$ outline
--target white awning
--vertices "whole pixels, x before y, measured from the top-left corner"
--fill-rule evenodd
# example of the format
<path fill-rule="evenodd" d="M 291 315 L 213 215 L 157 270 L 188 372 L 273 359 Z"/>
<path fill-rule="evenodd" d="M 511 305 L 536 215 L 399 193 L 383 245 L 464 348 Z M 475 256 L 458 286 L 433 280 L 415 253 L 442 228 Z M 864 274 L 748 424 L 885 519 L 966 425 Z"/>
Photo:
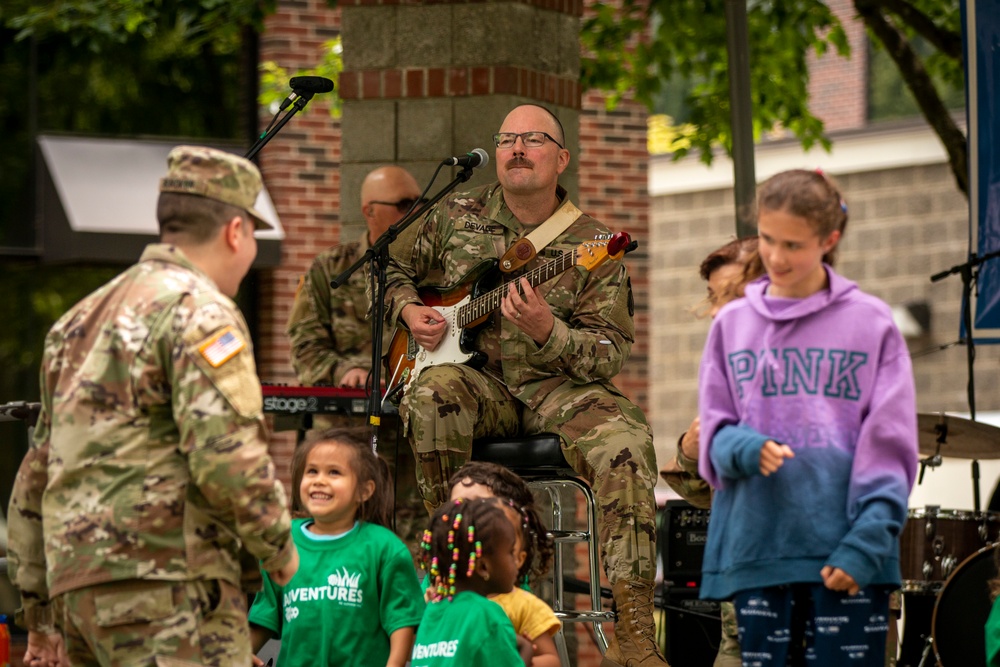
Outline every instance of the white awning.
<path fill-rule="evenodd" d="M 39 150 L 36 213 L 42 259 L 48 262 L 84 261 L 135 262 L 144 246 L 159 239 L 156 212 L 159 179 L 166 173 L 166 158 L 178 141 L 145 140 L 43 135 L 38 137 Z M 274 225 L 274 229 L 257 231 L 258 256 L 254 266 L 258 268 L 278 265 L 280 261 L 280 244 L 285 235 L 265 185 L 255 204 L 256 209 Z M 208 145 L 242 155 L 236 147 L 212 143 Z"/>

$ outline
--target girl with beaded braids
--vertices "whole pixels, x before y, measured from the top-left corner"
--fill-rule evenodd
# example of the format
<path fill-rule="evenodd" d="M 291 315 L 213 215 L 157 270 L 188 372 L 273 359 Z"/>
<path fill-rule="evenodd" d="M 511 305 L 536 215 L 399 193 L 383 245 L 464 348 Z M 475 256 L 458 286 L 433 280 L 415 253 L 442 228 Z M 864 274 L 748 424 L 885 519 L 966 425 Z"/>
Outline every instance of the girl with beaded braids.
<path fill-rule="evenodd" d="M 320 433 L 295 449 L 292 464 L 292 485 L 307 516 L 292 521 L 292 536 L 300 555 L 301 568 L 286 586 L 278 586 L 265 575 L 263 590 L 258 593 L 249 614 L 252 644 L 256 653 L 270 636 L 282 639 L 277 663 L 283 666 L 370 666 L 403 667 L 411 653 L 416 626 L 422 617 L 424 605 L 409 549 L 388 527 L 393 506 L 386 462 L 373 453 L 363 428 L 332 428 Z"/>
<path fill-rule="evenodd" d="M 489 665 L 493 667 L 523 667 L 531 663 L 532 651 L 530 642 L 516 635 L 509 620 L 499 606 L 487 599 L 489 595 L 511 592 L 518 576 L 516 553 L 516 533 L 499 500 L 494 498 L 448 501 L 435 512 L 421 544 L 423 566 L 429 573 L 435 593 L 432 602 L 427 605 L 417 633 L 411 659 L 411 667 L 464 667 L 470 665 Z"/>
<path fill-rule="evenodd" d="M 509 469 L 496 463 L 481 461 L 469 461 L 456 471 L 449 481 L 450 499 L 467 498 L 496 497 L 509 502 L 521 515 L 523 527 L 523 562 L 519 568 L 519 583 L 526 584 L 529 575 L 540 577 L 547 572 L 553 556 L 553 542 L 534 505 L 534 497 L 526 482 L 518 475 Z"/>
<path fill-rule="evenodd" d="M 491 596 L 490 599 L 500 605 L 512 623 L 516 633 L 532 641 L 533 655 L 531 667 L 557 667 L 561 664 L 554 638 L 561 627 L 561 623 L 549 605 L 533 594 L 528 586 L 528 574 L 545 575 L 553 554 L 553 543 L 534 506 L 534 498 L 526 482 L 518 475 L 504 466 L 485 461 L 468 461 L 449 479 L 450 499 L 496 497 L 505 503 L 504 509 L 517 533 L 518 585 L 511 592 Z"/>
<path fill-rule="evenodd" d="M 915 391 L 908 349 L 886 305 L 834 271 L 829 263 L 847 224 L 847 205 L 833 181 L 820 172 L 794 170 L 779 173 L 761 184 L 757 198 L 758 250 L 767 274 L 745 287 L 745 297 L 723 306 L 713 322 L 701 362 L 699 382 L 700 434 L 699 472 L 715 489 L 702 572 L 701 597 L 735 601 L 743 663 L 776 667 L 789 665 L 883 667 L 890 593 L 900 585 L 899 539 L 916 470 L 917 446 Z"/>

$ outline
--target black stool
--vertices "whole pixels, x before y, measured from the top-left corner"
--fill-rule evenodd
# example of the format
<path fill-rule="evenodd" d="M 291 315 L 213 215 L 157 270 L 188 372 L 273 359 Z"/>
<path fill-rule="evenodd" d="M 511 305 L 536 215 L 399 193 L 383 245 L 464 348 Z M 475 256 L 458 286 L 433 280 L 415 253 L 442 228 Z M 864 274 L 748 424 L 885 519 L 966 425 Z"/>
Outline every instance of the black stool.
<path fill-rule="evenodd" d="M 478 439 L 474 444 L 471 456 L 473 460 L 495 463 L 508 468 L 523 478 L 531 488 L 547 491 L 551 504 L 550 534 L 555 544 L 552 572 L 553 578 L 553 598 L 551 605 L 557 617 L 564 623 L 584 622 L 593 624 L 595 638 L 602 654 L 606 653 L 608 643 L 601 623 L 616 621 L 614 612 L 602 610 L 599 556 L 599 539 L 597 533 L 597 506 L 592 490 L 567 463 L 563 455 L 559 436 L 548 432 L 524 437 Z M 592 608 L 585 610 L 567 610 L 564 598 L 562 544 L 588 543 L 590 579 L 589 588 Z M 585 531 L 564 530 L 562 506 L 558 491 L 566 486 L 582 493 L 586 505 L 587 527 Z M 556 642 L 562 664 L 568 664 L 565 641 L 560 630 Z"/>

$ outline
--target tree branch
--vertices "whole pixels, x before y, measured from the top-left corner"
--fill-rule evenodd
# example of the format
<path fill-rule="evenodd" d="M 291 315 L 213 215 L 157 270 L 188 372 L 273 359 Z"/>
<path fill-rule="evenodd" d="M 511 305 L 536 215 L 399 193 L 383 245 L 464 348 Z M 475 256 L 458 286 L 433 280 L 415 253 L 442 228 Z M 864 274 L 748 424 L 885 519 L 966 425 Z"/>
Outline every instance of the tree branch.
<path fill-rule="evenodd" d="M 960 190 L 968 197 L 968 163 L 966 138 L 952 118 L 921 61 L 905 37 L 882 13 L 880 8 L 885 4 L 882 0 L 854 0 L 854 7 L 871 32 L 882 44 L 899 69 L 904 81 L 914 97 L 923 115 L 942 142 L 948 154 L 953 175 Z"/>
<path fill-rule="evenodd" d="M 943 54 L 960 61 L 962 57 L 962 43 L 961 34 L 941 28 L 927 15 L 906 0 L 881 0 L 879 4 L 884 9 L 898 16 L 904 22 L 925 38 Z"/>

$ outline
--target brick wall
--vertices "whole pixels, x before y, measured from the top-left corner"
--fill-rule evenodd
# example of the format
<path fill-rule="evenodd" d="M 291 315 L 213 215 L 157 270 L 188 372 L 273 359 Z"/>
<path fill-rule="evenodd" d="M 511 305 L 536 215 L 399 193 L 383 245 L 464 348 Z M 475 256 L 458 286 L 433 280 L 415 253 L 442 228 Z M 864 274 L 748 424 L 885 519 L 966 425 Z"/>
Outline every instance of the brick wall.
<path fill-rule="evenodd" d="M 611 230 L 628 232 L 639 244 L 637 250 L 627 255 L 635 305 L 636 340 L 629 360 L 615 382 L 627 395 L 645 410 L 648 406 L 649 301 L 650 297 L 648 276 L 650 251 L 649 207 L 647 189 L 648 153 L 646 149 L 646 120 L 648 113 L 644 106 L 631 102 L 624 102 L 613 111 L 606 111 L 604 95 L 592 92 L 584 94 L 580 122 L 580 146 L 578 159 L 580 208 L 606 224 Z"/>
<path fill-rule="evenodd" d="M 868 60 L 867 39 L 862 22 L 853 20 L 855 14 L 851 0 L 828 0 L 827 4 L 835 15 L 842 21 L 851 50 L 851 58 L 842 58 L 832 49 L 820 59 L 811 51 L 807 62 L 810 71 L 809 94 L 811 111 L 824 122 L 827 132 L 864 127 L 867 120 L 867 102 Z"/>

